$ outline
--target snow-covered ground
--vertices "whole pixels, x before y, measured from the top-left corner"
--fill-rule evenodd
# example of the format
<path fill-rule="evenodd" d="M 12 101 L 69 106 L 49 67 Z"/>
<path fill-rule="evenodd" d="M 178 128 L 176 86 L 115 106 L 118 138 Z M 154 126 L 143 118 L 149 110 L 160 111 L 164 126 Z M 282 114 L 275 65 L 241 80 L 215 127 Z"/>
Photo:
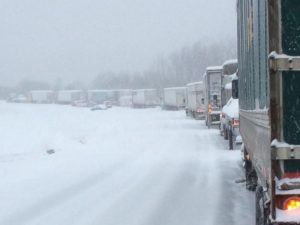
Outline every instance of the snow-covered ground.
<path fill-rule="evenodd" d="M 0 158 L 0 225 L 157 225 L 254 225 L 254 194 L 245 190 L 244 184 L 236 184 L 234 180 L 243 176 L 239 151 L 228 151 L 226 143 L 219 135 L 219 130 L 205 128 L 204 123 L 186 118 L 184 112 L 169 112 L 158 109 L 142 109 L 116 108 L 100 111 L 91 111 L 86 108 L 75 108 L 70 106 L 48 105 L 11 104 L 0 101 L 0 135 L 1 139 Z M 47 154 L 47 150 L 55 150 L 55 154 Z"/>

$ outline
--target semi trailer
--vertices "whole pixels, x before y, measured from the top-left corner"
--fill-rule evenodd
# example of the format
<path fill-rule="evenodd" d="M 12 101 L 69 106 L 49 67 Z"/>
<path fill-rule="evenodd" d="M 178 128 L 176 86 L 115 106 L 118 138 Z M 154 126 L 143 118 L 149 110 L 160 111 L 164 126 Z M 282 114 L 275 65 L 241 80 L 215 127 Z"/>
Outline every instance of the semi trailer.
<path fill-rule="evenodd" d="M 205 72 L 203 76 L 205 91 L 205 116 L 206 124 L 210 129 L 211 125 L 220 125 L 221 103 L 221 95 L 222 87 L 221 83 L 222 79 L 222 67 L 220 66 L 214 66 L 212 67 L 207 67 Z"/>
<path fill-rule="evenodd" d="M 33 90 L 29 92 L 29 96 L 30 102 L 35 103 L 53 103 L 55 99 L 55 96 L 54 91 L 50 90 Z"/>
<path fill-rule="evenodd" d="M 239 98 L 240 114 L 240 131 L 244 144 L 244 151 L 246 186 L 249 190 L 255 191 L 256 205 L 256 225 L 277 224 L 300 224 L 300 93 L 299 89 L 300 85 L 300 0 L 237 0 L 238 49 Z"/>
<path fill-rule="evenodd" d="M 133 90 L 132 95 L 132 104 L 134 108 L 145 108 L 159 106 L 160 104 L 160 97 L 159 93 L 157 89 L 136 89 L 138 90 Z"/>
<path fill-rule="evenodd" d="M 195 82 L 187 84 L 186 89 L 187 94 L 185 95 L 187 96 L 186 101 L 186 115 L 189 116 L 190 116 L 196 119 L 205 119 L 205 105 L 204 96 L 205 98 L 204 89 L 204 85 L 202 81 L 198 81 L 200 82 Z"/>
<path fill-rule="evenodd" d="M 163 109 L 170 110 L 178 110 L 183 109 L 185 108 L 186 96 L 186 87 L 173 87 L 169 88 L 164 88 L 163 91 L 163 106 L 162 104 Z"/>

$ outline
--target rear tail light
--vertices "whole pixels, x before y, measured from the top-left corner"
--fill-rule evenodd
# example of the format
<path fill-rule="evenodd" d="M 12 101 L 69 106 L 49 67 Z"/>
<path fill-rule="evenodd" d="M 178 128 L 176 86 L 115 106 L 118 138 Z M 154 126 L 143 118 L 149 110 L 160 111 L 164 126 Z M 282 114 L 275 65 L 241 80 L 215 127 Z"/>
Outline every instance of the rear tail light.
<path fill-rule="evenodd" d="M 239 120 L 234 119 L 233 121 L 233 125 L 234 127 L 238 127 L 239 125 Z"/>
<path fill-rule="evenodd" d="M 284 208 L 285 210 L 289 210 L 290 212 L 290 210 L 299 209 L 300 207 L 300 198 L 295 196 L 295 197 L 288 198 L 284 203 Z"/>

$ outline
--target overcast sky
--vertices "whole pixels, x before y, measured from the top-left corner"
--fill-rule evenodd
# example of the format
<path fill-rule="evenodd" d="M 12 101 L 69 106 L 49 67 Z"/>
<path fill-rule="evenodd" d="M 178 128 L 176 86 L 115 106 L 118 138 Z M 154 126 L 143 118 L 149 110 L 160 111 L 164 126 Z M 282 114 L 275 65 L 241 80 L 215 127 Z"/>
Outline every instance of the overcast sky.
<path fill-rule="evenodd" d="M 41 81 L 53 81 L 60 78 L 67 82 L 74 80 L 91 80 L 100 72 L 111 71 L 115 72 L 122 71 L 127 71 L 131 72 L 144 70 L 159 54 L 167 54 L 184 46 L 188 46 L 203 38 L 211 39 L 236 37 L 236 21 L 235 0 L 0 0 L 0 86 L 5 85 L 11 86 L 23 78 L 29 78 Z"/>

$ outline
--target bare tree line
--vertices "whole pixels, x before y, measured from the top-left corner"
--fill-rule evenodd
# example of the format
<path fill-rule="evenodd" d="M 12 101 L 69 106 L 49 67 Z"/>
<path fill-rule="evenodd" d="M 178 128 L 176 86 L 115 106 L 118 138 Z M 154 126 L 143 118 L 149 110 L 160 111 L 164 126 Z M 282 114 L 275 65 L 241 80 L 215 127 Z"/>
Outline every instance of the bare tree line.
<path fill-rule="evenodd" d="M 221 42 L 215 42 L 210 44 L 200 41 L 189 47 L 185 47 L 180 50 L 174 52 L 167 56 L 161 56 L 157 57 L 148 69 L 143 72 L 134 74 L 122 73 L 100 73 L 94 80 L 91 85 L 92 88 L 106 89 L 131 88 L 160 88 L 178 86 L 185 86 L 187 83 L 201 80 L 207 66 L 211 66 L 222 65 L 225 60 L 236 58 L 236 41 L 232 39 L 228 40 L 224 40 Z"/>
<path fill-rule="evenodd" d="M 156 88 L 161 89 L 165 87 L 184 86 L 188 83 L 201 80 L 206 67 L 209 66 L 221 65 L 226 59 L 236 58 L 236 41 L 233 39 L 221 40 L 223 41 L 208 43 L 204 41 L 199 41 L 191 46 L 184 47 L 166 56 L 158 56 L 146 70 L 142 72 L 133 73 L 119 72 L 120 73 L 113 72 L 99 73 L 89 85 L 86 85 L 79 81 L 74 81 L 66 85 L 61 84 L 63 80 L 59 79 L 52 85 L 46 82 L 42 82 L 25 79 L 19 82 L 15 88 L 0 87 L 0 97 L 7 97 L 9 92 L 21 93 L 25 93 L 30 90 L 39 89 L 51 89 L 55 90 L 64 89 L 121 89 Z"/>

